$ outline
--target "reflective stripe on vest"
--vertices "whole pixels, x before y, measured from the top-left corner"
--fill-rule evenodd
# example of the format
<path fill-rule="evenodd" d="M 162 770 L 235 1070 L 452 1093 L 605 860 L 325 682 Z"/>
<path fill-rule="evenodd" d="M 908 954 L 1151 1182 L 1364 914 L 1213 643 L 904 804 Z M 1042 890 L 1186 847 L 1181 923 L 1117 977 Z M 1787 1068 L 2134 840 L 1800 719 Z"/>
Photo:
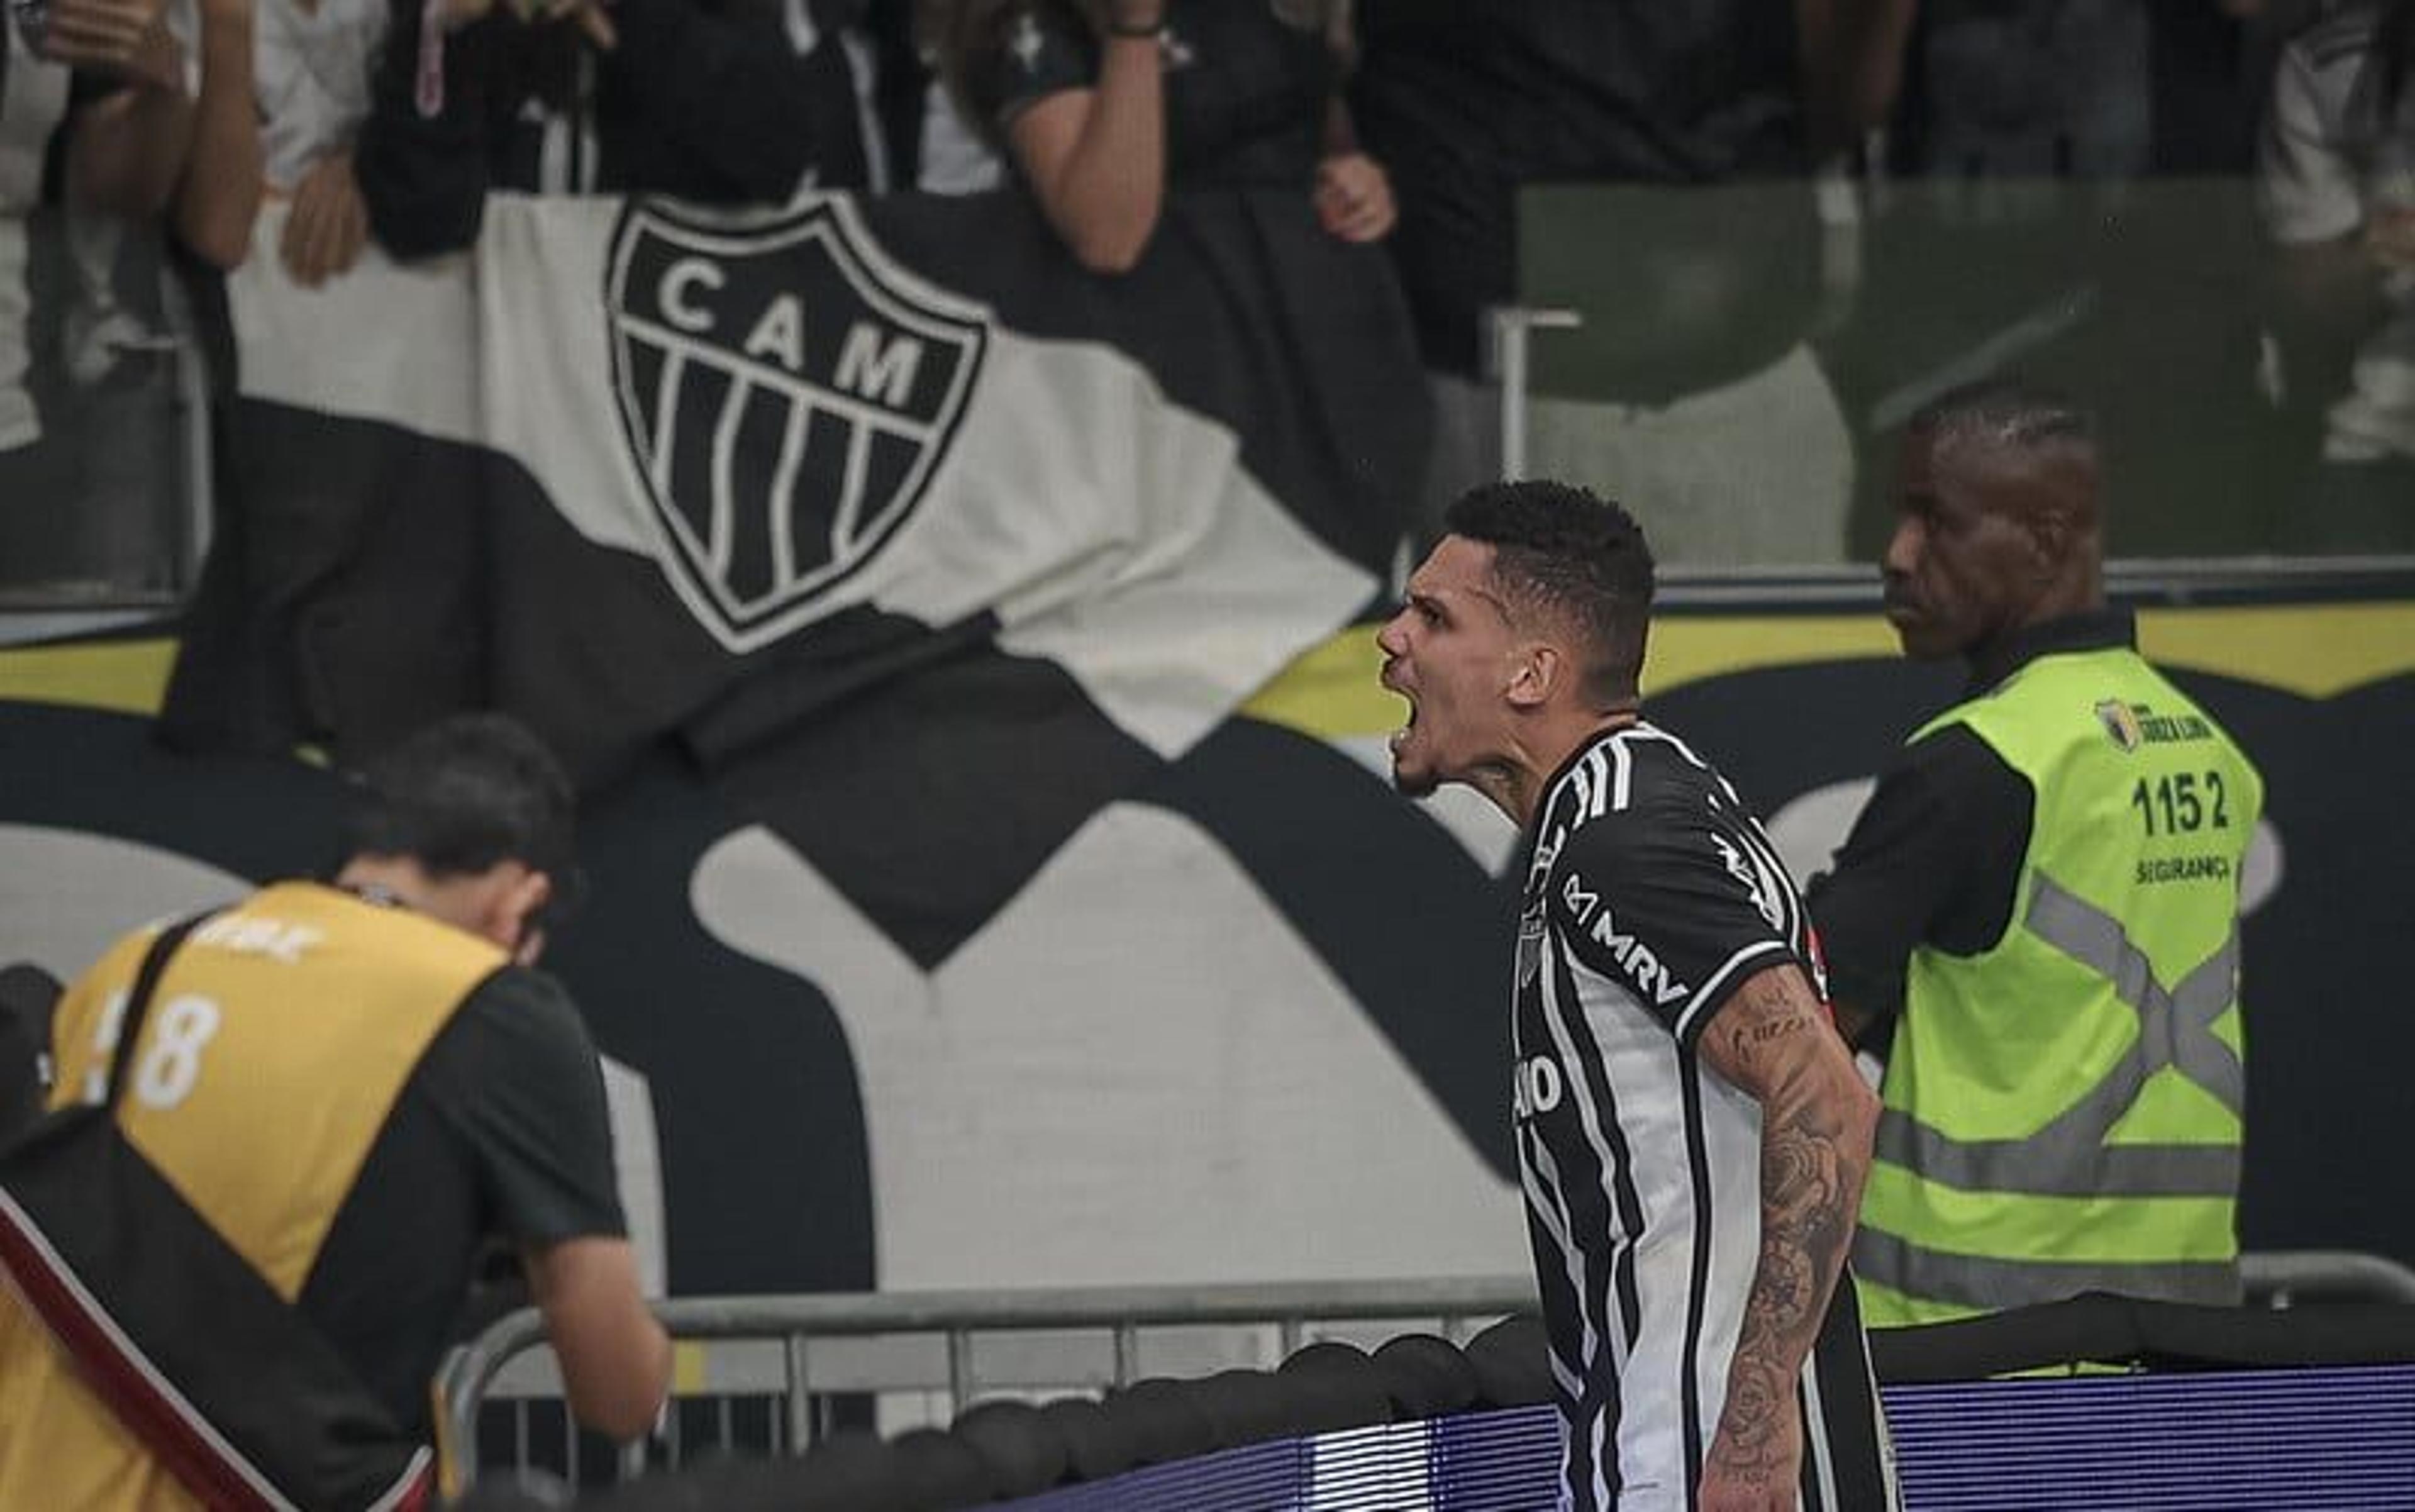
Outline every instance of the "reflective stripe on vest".
<path fill-rule="evenodd" d="M 2239 1116 L 2244 1108 L 2244 1070 L 2239 1055 L 2212 1028 L 2235 1001 L 2240 941 L 2235 922 L 2220 947 L 2172 988 L 2165 987 L 2119 920 L 2038 873 L 2021 925 L 2032 936 L 2109 981 L 2115 998 L 2137 1014 L 2138 1032 L 2129 1051 L 2082 1097 L 2029 1137 L 1960 1141 L 1890 1106 L 1882 1111 L 1873 1155 L 1942 1187 L 2008 1197 L 2233 1200 L 2239 1182 L 2241 1153 L 2237 1144 L 2109 1144 L 2113 1131 L 2156 1072 L 2169 1067 Z M 1856 1235 L 1852 1264 L 1860 1279 L 1901 1294 L 1915 1311 L 1990 1310 L 2056 1300 L 2092 1290 L 2211 1305 L 2236 1303 L 2240 1282 L 2235 1260 L 2084 1260 L 1973 1255 L 1938 1250 L 1867 1224 Z M 1897 1310 L 1865 1303 L 1876 1318 Z"/>
<path fill-rule="evenodd" d="M 1852 1261 L 1856 1277 L 1921 1298 L 1949 1303 L 1965 1310 L 1989 1311 L 2066 1299 L 2088 1290 L 2136 1295 L 2148 1283 L 2158 1299 L 2217 1306 L 2237 1304 L 2241 1290 L 2235 1261 L 2140 1264 L 2081 1261 L 2016 1260 L 1952 1254 L 1922 1249 L 1895 1235 L 1866 1228 L 1857 1233 Z"/>
<path fill-rule="evenodd" d="M 2156 981 L 2147 957 L 2130 940 L 2118 920 L 2039 875 L 2024 921 L 2031 934 L 2111 981 L 2117 998 L 2138 1015 L 2139 1034 L 2130 1052 L 2087 1095 L 2027 1138 L 1964 1142 L 1917 1122 L 1898 1107 L 1882 1110 L 1876 1136 L 1875 1156 L 1960 1190 L 2047 1196 L 2188 1197 L 2229 1198 L 2237 1190 L 2242 1155 L 2235 1145 L 2110 1145 L 2108 1138 L 2153 1074 L 2168 1065 L 2237 1115 L 2244 1114 L 2244 1070 L 2236 1052 L 2213 1033 L 2212 1025 L 2234 1001 L 2239 953 L 2236 925 L 2222 946 L 2172 990 Z"/>

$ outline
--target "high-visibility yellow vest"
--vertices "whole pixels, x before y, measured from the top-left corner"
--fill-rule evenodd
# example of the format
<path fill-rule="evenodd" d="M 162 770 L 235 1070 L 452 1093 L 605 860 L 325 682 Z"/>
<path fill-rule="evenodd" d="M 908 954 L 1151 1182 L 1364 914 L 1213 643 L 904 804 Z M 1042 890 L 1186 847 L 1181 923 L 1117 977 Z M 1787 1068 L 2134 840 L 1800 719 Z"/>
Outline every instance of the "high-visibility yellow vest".
<path fill-rule="evenodd" d="M 2238 986 L 2241 875 L 2264 797 L 2261 776 L 2226 733 L 2132 650 L 2121 648 L 2043 655 L 1989 692 L 1943 713 L 1912 738 L 1958 723 L 1979 737 L 2032 787 L 2032 831 L 2007 929 L 1991 950 L 1965 958 L 1924 946 L 1914 951 L 1882 1089 L 1883 1108 L 1853 1256 L 1866 1324 L 1878 1326 L 1938 1321 L 2100 1290 L 2150 1298 L 2220 1303 L 2238 1300 L 2236 1220 L 2244 1081 Z"/>

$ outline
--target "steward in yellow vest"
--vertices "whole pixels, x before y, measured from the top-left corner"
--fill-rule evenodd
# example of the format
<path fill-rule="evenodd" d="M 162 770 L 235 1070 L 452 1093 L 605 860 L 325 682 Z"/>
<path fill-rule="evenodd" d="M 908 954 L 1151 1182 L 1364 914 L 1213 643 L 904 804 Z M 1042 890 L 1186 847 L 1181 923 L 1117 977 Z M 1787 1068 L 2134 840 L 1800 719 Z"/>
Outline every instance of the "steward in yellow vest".
<path fill-rule="evenodd" d="M 2104 606 L 2095 445 L 2086 419 L 2049 395 L 1993 384 L 1951 395 L 1912 422 L 1902 447 L 1898 525 L 1883 560 L 1889 617 L 1912 656 L 1962 655 L 1973 673 L 1967 698 L 1917 731 L 1882 779 L 1829 874 L 1810 891 L 1843 1025 L 1863 1047 L 1884 1050 L 1883 1105 L 1853 1256 L 1866 1321 L 1875 1326 L 1936 1321 L 2096 1292 L 2217 1304 L 2238 1300 L 2236 1221 L 2244 1088 L 2237 930 L 2242 876 L 2264 797 L 2261 776 L 2227 732 L 2137 653 L 2131 617 Z"/>

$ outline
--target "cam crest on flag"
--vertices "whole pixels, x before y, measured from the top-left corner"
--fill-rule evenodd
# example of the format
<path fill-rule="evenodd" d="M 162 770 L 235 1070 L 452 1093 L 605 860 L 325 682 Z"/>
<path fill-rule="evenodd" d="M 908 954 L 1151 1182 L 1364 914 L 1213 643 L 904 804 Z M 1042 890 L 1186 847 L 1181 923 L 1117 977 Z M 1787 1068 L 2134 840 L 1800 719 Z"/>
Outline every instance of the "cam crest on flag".
<path fill-rule="evenodd" d="M 772 219 L 727 217 L 655 201 L 631 202 L 615 230 L 605 291 L 621 429 L 661 531 L 660 563 L 692 613 L 733 654 L 757 650 L 834 611 L 833 590 L 877 559 L 916 511 L 962 420 L 981 368 L 988 331 L 982 310 L 885 267 L 843 201 L 824 200 Z"/>

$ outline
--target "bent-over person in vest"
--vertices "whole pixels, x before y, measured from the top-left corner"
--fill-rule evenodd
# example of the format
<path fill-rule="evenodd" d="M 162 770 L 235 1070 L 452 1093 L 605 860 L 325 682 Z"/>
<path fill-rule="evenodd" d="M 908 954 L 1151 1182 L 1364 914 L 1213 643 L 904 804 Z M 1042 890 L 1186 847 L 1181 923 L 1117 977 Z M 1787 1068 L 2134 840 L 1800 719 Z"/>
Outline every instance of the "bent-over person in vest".
<path fill-rule="evenodd" d="M 571 1409 L 591 1428 L 629 1439 L 655 1421 L 668 1386 L 670 1345 L 643 1300 L 616 1192 L 601 1063 L 576 1008 L 559 984 L 532 969 L 551 915 L 574 883 L 571 785 L 535 738 L 502 717 L 476 714 L 430 725 L 370 765 L 355 795 L 345 861 L 329 882 L 279 881 L 203 920 L 164 955 L 127 1055 L 112 1051 L 157 927 L 128 936 L 69 989 L 55 1012 L 53 1106 L 106 1103 L 142 1171 L 113 1219 L 140 1248 L 174 1250 L 172 1266 L 64 1273 L 30 1204 L 4 1194 L 9 1289 L 0 1291 L 0 1506 L 150 1509 L 338 1505 L 433 1505 L 428 1469 L 432 1376 L 489 1244 L 516 1247 L 561 1363 Z M 275 1483 L 264 1464 L 335 1465 L 348 1435 L 391 1436 L 402 1448 L 380 1474 L 391 1486 Z M 327 1430 L 324 1382 L 360 1398 Z M 269 1423 L 248 1451 L 231 1421 Z M 231 1322 L 228 1298 L 254 1310 Z"/>
<path fill-rule="evenodd" d="M 2131 614 L 2108 607 L 2103 582 L 2098 448 L 2089 418 L 2055 396 L 2000 381 L 1951 393 L 1912 420 L 1901 443 L 1898 525 L 1882 561 L 1886 612 L 1909 656 L 1965 659 L 1972 674 L 1965 697 L 1912 733 L 1810 896 L 1847 1034 L 1884 1060 L 1883 1104 L 1853 1262 L 1871 1326 L 1938 1321 L 2098 1292 L 2220 1305 L 2240 1299 L 2236 1226 L 2243 1101 L 2239 927 L 2242 871 L 2264 800 L 2258 771 L 2206 711 L 2140 657 Z"/>

